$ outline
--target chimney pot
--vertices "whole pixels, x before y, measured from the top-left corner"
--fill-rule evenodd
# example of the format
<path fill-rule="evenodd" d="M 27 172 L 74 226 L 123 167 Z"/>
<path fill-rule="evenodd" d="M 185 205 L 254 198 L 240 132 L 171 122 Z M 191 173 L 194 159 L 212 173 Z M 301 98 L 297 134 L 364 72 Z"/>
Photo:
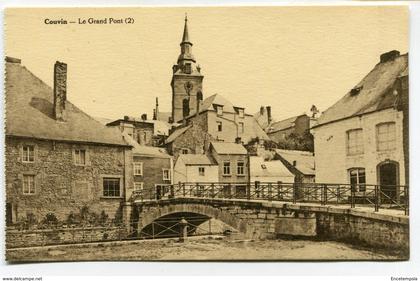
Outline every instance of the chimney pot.
<path fill-rule="evenodd" d="M 380 59 L 380 63 L 388 62 L 389 61 L 393 60 L 399 56 L 400 56 L 400 52 L 396 50 L 394 50 L 381 54 Z"/>
<path fill-rule="evenodd" d="M 264 108 L 262 105 L 260 108 L 260 115 L 263 115 L 264 113 Z"/>
<path fill-rule="evenodd" d="M 11 63 L 15 63 L 19 64 L 21 63 L 21 59 L 11 57 L 7 56 L 5 57 L 5 61 Z"/>
<path fill-rule="evenodd" d="M 55 62 L 54 69 L 54 115 L 55 119 L 61 121 L 65 121 L 65 108 L 67 91 L 67 64 L 57 61 Z"/>

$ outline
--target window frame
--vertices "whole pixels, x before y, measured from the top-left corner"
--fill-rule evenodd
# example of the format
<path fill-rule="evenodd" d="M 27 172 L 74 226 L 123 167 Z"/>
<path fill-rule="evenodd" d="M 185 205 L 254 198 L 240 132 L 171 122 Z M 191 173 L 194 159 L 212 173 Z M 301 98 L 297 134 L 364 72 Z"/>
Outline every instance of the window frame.
<path fill-rule="evenodd" d="M 163 181 L 170 181 L 171 179 L 171 169 L 163 168 L 162 171 L 162 177 Z M 166 179 L 165 176 L 165 172 L 168 172 L 168 176 Z"/>
<path fill-rule="evenodd" d="M 121 179 L 121 177 L 108 176 L 104 176 L 103 178 L 102 176 L 102 197 L 105 198 L 121 198 L 122 196 Z M 106 195 L 105 192 L 105 183 L 107 180 L 118 181 L 118 195 L 112 194 L 114 195 Z M 110 193 L 110 190 L 108 190 L 108 193 Z M 114 191 L 115 193 L 115 190 Z"/>
<path fill-rule="evenodd" d="M 231 173 L 231 162 L 229 161 L 223 161 L 223 171 L 222 175 L 225 176 L 229 176 L 233 175 Z M 230 171 L 228 173 L 224 172 L 227 170 L 225 170 L 226 168 Z M 228 164 L 227 166 L 224 164 Z"/>
<path fill-rule="evenodd" d="M 133 175 L 136 176 L 143 176 L 143 162 L 142 162 L 137 161 L 133 162 Z M 138 169 L 136 167 L 136 166 L 140 166 L 141 168 L 139 169 L 140 171 L 140 173 L 137 173 Z"/>
<path fill-rule="evenodd" d="M 376 138 L 376 150 L 379 152 L 387 151 L 391 151 L 396 149 L 396 122 L 392 121 L 388 122 L 384 122 L 376 124 L 375 128 Z M 386 141 L 380 140 L 379 135 L 379 131 L 381 127 L 386 126 L 387 126 L 387 137 L 388 139 Z M 390 133 L 389 129 L 389 125 L 393 125 L 393 140 L 390 141 L 389 137 Z M 387 145 L 388 146 L 384 149 L 380 149 L 380 143 L 386 143 Z M 389 143 L 390 145 L 391 142 L 393 145 L 394 146 L 390 147 Z"/>
<path fill-rule="evenodd" d="M 223 116 L 223 106 L 219 105 L 216 105 L 216 110 L 217 116 Z"/>
<path fill-rule="evenodd" d="M 216 121 L 217 126 L 217 130 L 218 132 L 222 132 L 223 130 L 223 125 L 222 121 Z"/>
<path fill-rule="evenodd" d="M 22 144 L 22 149 L 21 153 L 22 157 L 22 163 L 34 163 L 35 161 L 35 145 L 31 144 L 24 144 L 23 146 Z M 30 146 L 33 150 L 32 152 L 33 154 L 32 156 L 33 158 L 31 162 L 30 158 L 30 151 L 27 152 L 29 153 L 25 153 L 25 148 L 29 148 Z M 29 157 L 28 158 L 28 160 L 25 160 L 25 156 Z"/>
<path fill-rule="evenodd" d="M 203 166 L 199 166 L 198 168 L 198 172 L 199 176 L 205 176 L 205 167 Z"/>
<path fill-rule="evenodd" d="M 347 170 L 350 186 L 352 191 L 357 192 L 366 192 L 366 169 L 363 167 L 352 167 Z M 356 183 L 352 183 L 352 178 L 354 178 L 352 174 L 355 170 L 356 174 L 355 180 L 356 178 Z M 363 174 L 364 182 L 362 181 L 363 182 L 360 181 L 361 177 L 361 171 L 363 171 Z"/>
<path fill-rule="evenodd" d="M 73 151 L 74 158 L 73 161 L 76 166 L 86 166 L 87 164 L 87 149 L 85 148 L 74 148 Z M 83 163 L 77 161 L 80 160 L 80 152 L 83 151 L 84 153 L 84 159 Z M 79 154 L 77 153 L 78 151 L 79 153 Z"/>
<path fill-rule="evenodd" d="M 22 194 L 26 196 L 35 195 L 36 193 L 36 175 L 34 174 L 23 174 L 22 177 Z M 25 178 L 32 178 L 32 186 L 33 192 L 31 192 L 31 186 L 28 186 L 28 190 L 29 191 L 25 192 Z"/>
<path fill-rule="evenodd" d="M 240 176 L 245 176 L 245 161 L 241 160 L 238 160 L 237 163 L 237 175 Z M 240 174 L 240 167 L 242 171 L 241 172 Z M 243 164 L 241 165 L 238 164 Z"/>
<path fill-rule="evenodd" d="M 142 191 L 144 188 L 144 182 L 140 182 L 136 181 L 134 183 L 134 189 L 132 190 L 137 191 Z M 137 186 L 140 185 L 140 188 L 136 188 L 136 186 Z"/>
<path fill-rule="evenodd" d="M 189 149 L 187 148 L 181 148 L 181 154 L 182 154 L 184 155 L 189 154 Z M 184 153 L 185 152 L 187 153 Z"/>
<path fill-rule="evenodd" d="M 352 156 L 364 154 L 364 140 L 363 129 L 361 128 L 354 128 L 356 129 L 351 129 L 346 131 L 346 155 L 348 156 Z M 352 133 L 356 133 L 357 131 L 358 135 L 358 137 L 356 134 L 355 141 L 356 145 L 352 146 L 350 146 L 351 142 L 350 138 Z M 356 138 L 359 137 L 360 139 Z"/>
<path fill-rule="evenodd" d="M 243 134 L 245 130 L 244 129 L 244 122 L 238 122 L 239 132 L 239 133 Z"/>

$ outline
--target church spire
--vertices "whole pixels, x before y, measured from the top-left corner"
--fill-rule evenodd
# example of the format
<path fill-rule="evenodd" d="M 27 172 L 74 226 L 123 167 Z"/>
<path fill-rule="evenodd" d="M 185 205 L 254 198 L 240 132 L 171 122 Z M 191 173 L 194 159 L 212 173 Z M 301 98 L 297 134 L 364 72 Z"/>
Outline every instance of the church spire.
<path fill-rule="evenodd" d="M 185 19 L 185 21 L 183 34 L 182 41 L 180 44 L 181 48 L 181 53 L 179 57 L 178 58 L 178 63 L 179 65 L 183 65 L 186 61 L 191 61 L 195 63 L 196 62 L 194 57 L 192 53 L 192 44 L 189 39 L 188 24 L 188 19 L 186 14 Z"/>
<path fill-rule="evenodd" d="M 192 44 L 189 40 L 188 25 L 188 21 L 187 14 L 185 14 L 185 19 L 184 30 L 181 44 L 183 44 L 187 43 L 192 45 Z"/>

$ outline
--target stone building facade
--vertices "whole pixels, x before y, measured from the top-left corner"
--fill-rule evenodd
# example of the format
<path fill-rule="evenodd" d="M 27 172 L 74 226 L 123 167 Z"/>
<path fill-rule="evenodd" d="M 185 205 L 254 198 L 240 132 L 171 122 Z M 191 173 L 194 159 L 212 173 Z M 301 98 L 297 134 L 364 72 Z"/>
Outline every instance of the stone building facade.
<path fill-rule="evenodd" d="M 136 118 L 128 116 L 125 116 L 124 119 L 118 119 L 114 121 L 107 123 L 107 126 L 114 127 L 118 127 L 122 133 L 127 133 L 131 137 L 138 143 L 141 145 L 146 145 L 151 146 L 155 144 L 154 135 L 154 122 L 149 122 L 145 120 L 141 120 L 140 118 Z"/>
<path fill-rule="evenodd" d="M 67 100 L 66 78 L 67 74 L 65 64 L 57 62 L 55 66 L 54 90 L 21 65 L 20 60 L 6 57 L 6 152 L 5 166 L 6 172 L 6 216 L 8 225 L 27 219 L 29 215 L 40 221 L 50 212 L 60 220 L 65 220 L 70 213 L 78 213 L 83 206 L 99 214 L 103 211 L 112 219 L 123 216 L 125 206 L 130 197 L 133 186 L 131 173 L 132 161 L 131 148 L 115 130 L 102 125 L 79 109 Z"/>
<path fill-rule="evenodd" d="M 408 89 L 401 81 L 408 81 L 408 54 L 400 55 L 398 51 L 392 51 L 382 55 L 379 62 L 370 73 L 339 101 L 322 114 L 313 130 L 315 138 L 315 149 L 316 181 L 323 183 L 349 183 L 356 187 L 357 192 L 365 189 L 364 184 L 378 184 L 391 196 L 396 196 L 401 190 L 399 186 L 408 184 L 405 171 L 406 163 L 404 150 L 407 143 L 408 134 L 404 130 L 405 119 L 409 118 L 400 107 L 401 102 L 407 99 Z"/>

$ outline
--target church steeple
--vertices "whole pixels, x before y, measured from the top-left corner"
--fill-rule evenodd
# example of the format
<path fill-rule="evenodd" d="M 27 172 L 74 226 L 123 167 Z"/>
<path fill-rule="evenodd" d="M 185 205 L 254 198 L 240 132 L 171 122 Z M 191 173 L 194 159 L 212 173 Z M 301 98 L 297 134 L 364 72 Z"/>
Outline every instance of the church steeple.
<path fill-rule="evenodd" d="M 203 76 L 201 73 L 201 69 L 196 63 L 196 61 L 192 53 L 192 44 L 190 40 L 188 26 L 188 19 L 186 15 L 182 39 L 180 46 L 181 51 L 176 64 L 172 66 L 173 74 L 171 83 L 172 91 L 172 120 L 175 122 L 182 120 L 186 112 L 193 113 L 197 110 L 197 94 L 198 92 L 202 93 L 202 86 Z"/>

